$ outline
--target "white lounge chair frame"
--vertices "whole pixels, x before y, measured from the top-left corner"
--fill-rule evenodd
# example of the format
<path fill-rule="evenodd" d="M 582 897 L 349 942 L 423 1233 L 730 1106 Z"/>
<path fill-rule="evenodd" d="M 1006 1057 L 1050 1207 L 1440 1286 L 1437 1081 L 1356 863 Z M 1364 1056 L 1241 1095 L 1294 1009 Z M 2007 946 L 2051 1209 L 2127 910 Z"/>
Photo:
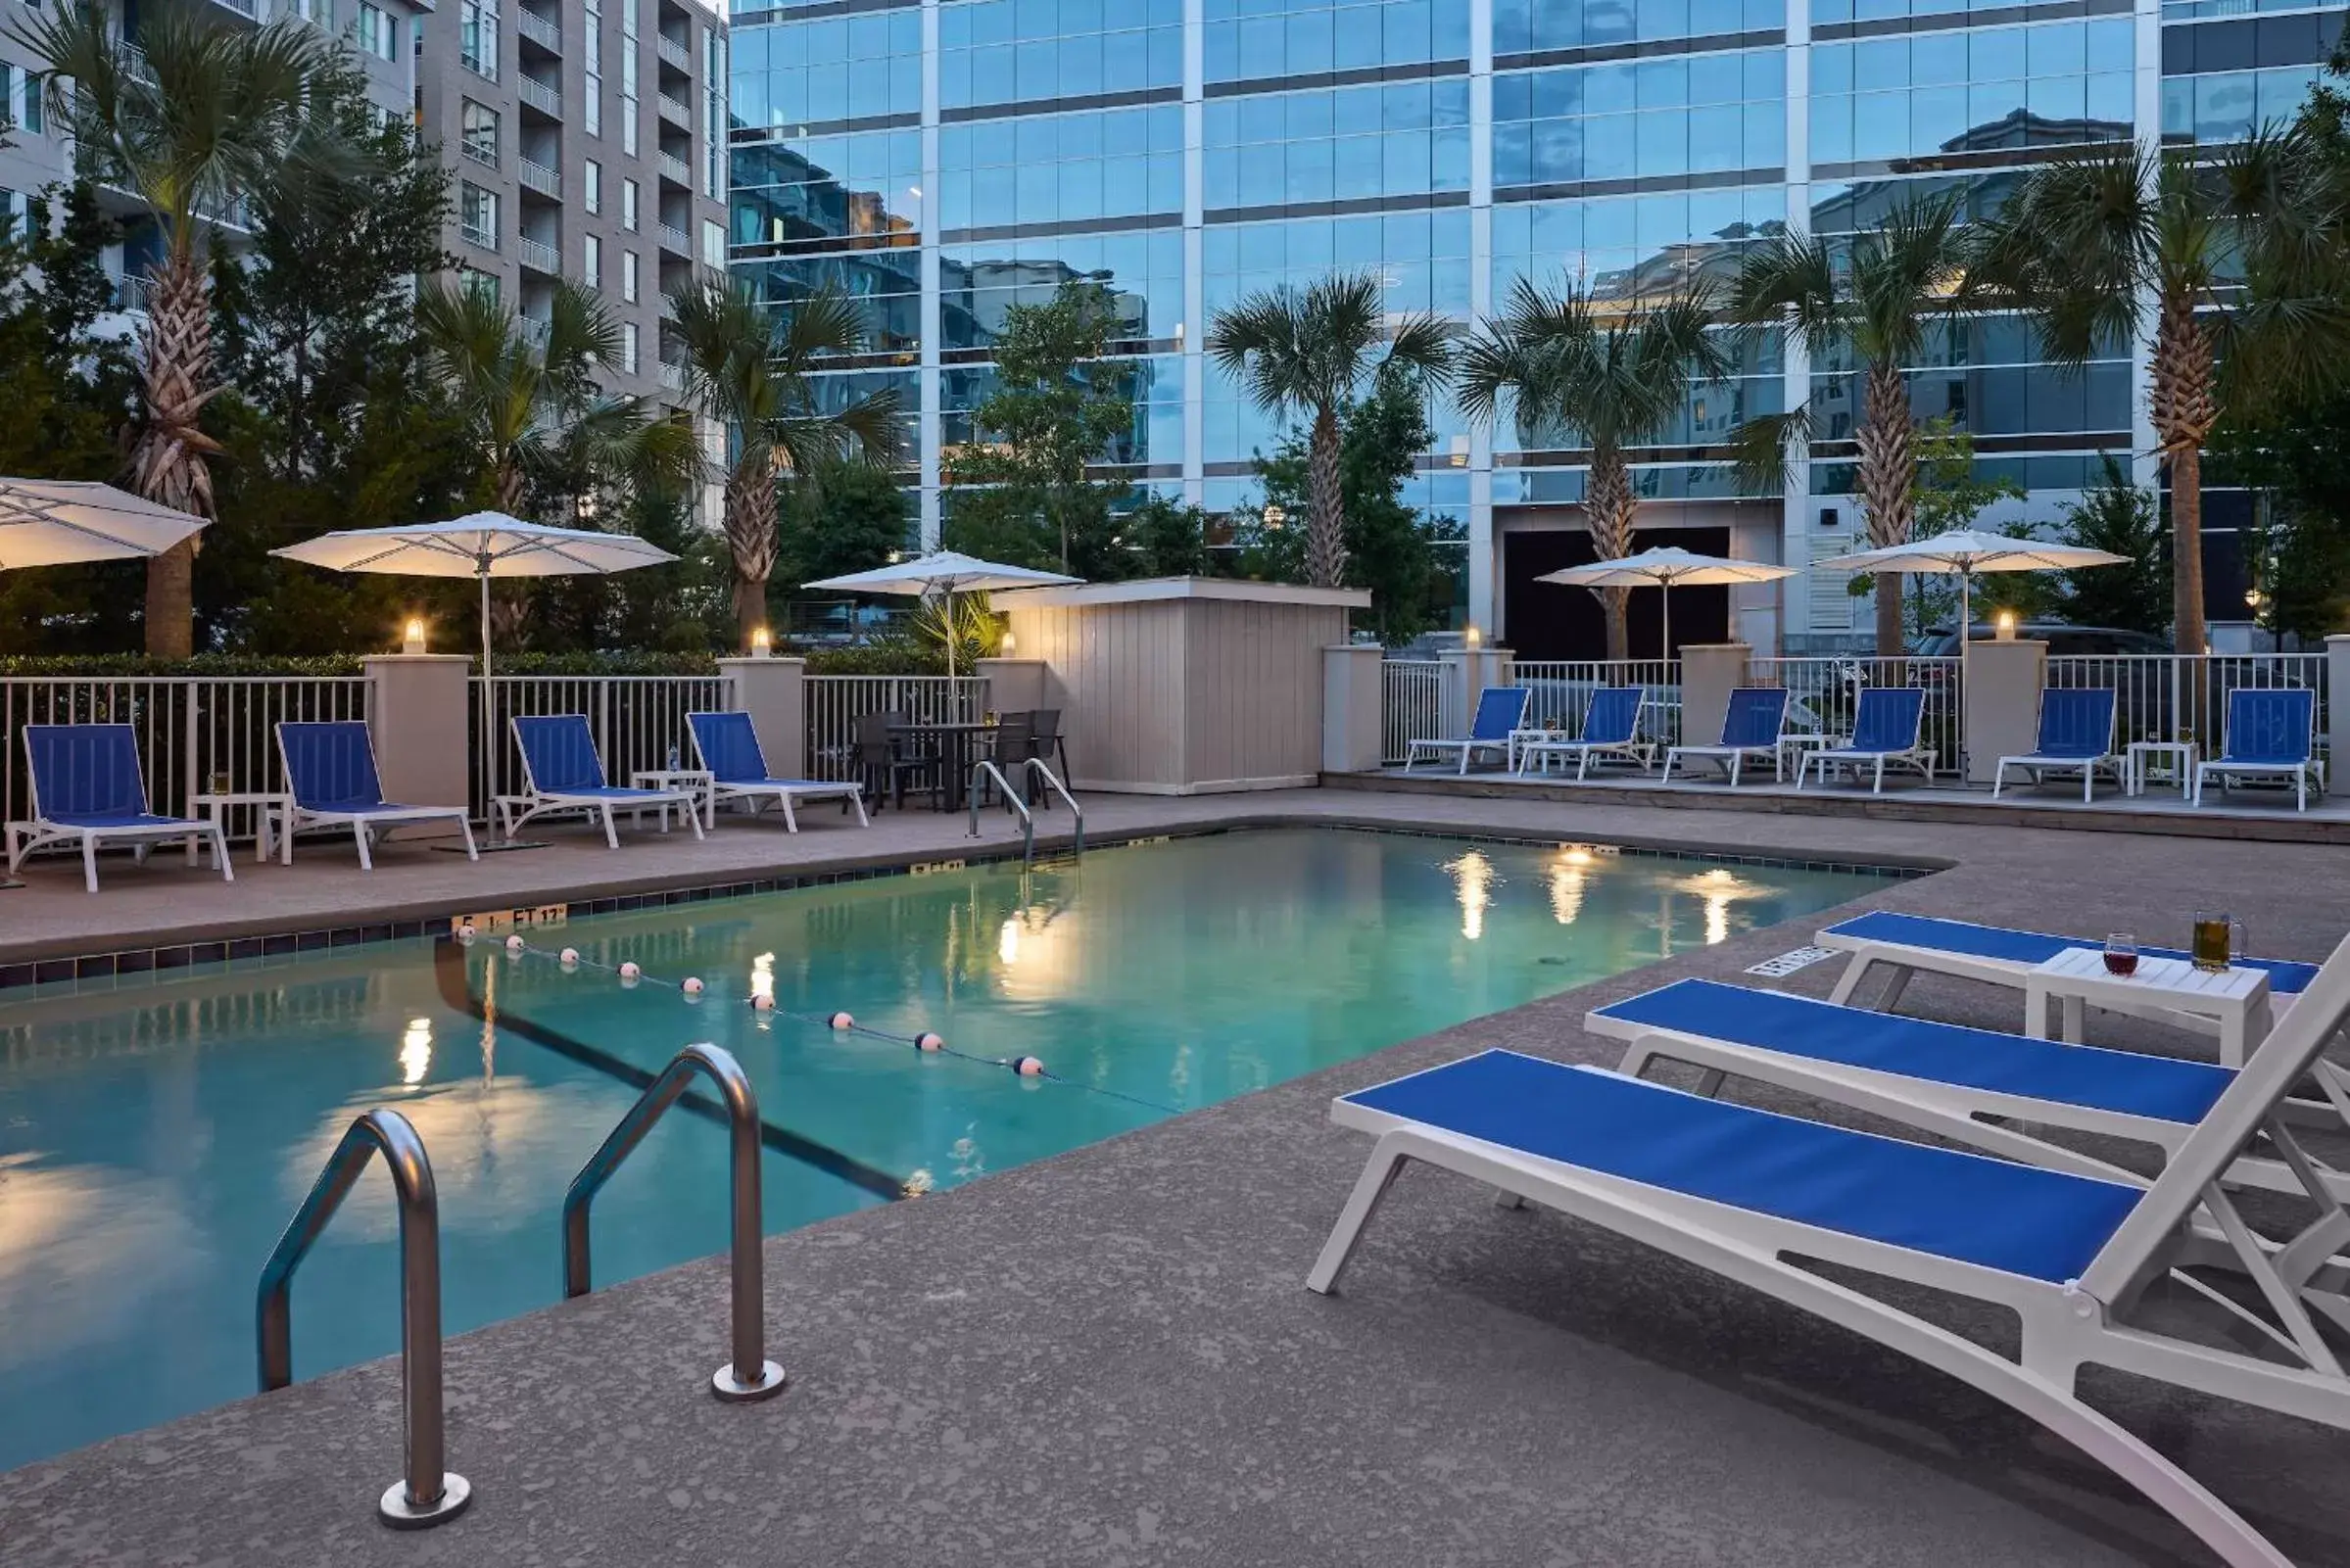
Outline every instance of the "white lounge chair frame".
<path fill-rule="evenodd" d="M 789 832 L 797 833 L 795 804 L 839 800 L 852 804 L 861 827 L 871 827 L 871 820 L 862 799 L 863 785 L 856 782 L 790 781 L 773 780 L 733 782 L 717 779 L 713 772 L 709 803 L 713 824 L 720 806 L 730 802 L 746 802 L 754 821 L 769 799 L 779 804 Z M 688 733 L 699 759 L 707 769 L 708 759 L 701 755 L 699 735 L 694 731 L 689 713 Z"/>
<path fill-rule="evenodd" d="M 1516 737 L 1515 775 L 1523 779 L 1530 764 L 1540 757 L 1544 776 L 1548 777 L 1550 759 L 1573 756 L 1576 761 L 1576 781 L 1586 781 L 1589 767 L 1595 757 L 1616 756 L 1637 764 L 1645 773 L 1654 765 L 1655 754 L 1655 742 L 1642 738 L 1641 724 L 1652 703 L 1644 688 L 1635 710 L 1630 737 L 1620 741 L 1593 741 L 1542 732 L 1525 733 Z"/>
<path fill-rule="evenodd" d="M 2019 961 L 1840 933 L 1830 928 L 1815 932 L 1815 946 L 1851 955 L 1829 999 L 1841 1005 L 1864 1006 L 1871 1012 L 1891 1012 L 1897 1006 L 1910 980 L 1920 972 L 1975 980 L 2023 992 L 2036 966 Z M 2216 1017 L 2154 1006 L 2132 1009 L 2111 1001 L 2099 1003 L 2100 1008 L 2217 1037 L 2222 1023 Z M 2077 996 L 2061 1000 L 2066 1032 L 2081 1034 L 2086 1003 Z M 1873 1002 L 1854 1001 L 1864 979 L 1874 971 L 1887 971 L 1887 984 Z M 2299 994 L 2272 989 L 2270 995 L 2271 1021 L 2280 1020 L 2297 1002 Z M 2094 947 L 2102 944 L 2084 937 L 2078 945 Z"/>
<path fill-rule="evenodd" d="M 1822 783 L 1827 784 L 1831 765 L 1858 767 L 1873 763 L 1872 793 L 1881 794 L 1888 762 L 1913 769 L 1931 784 L 1938 753 L 1934 747 L 1919 745 L 1897 751 L 1863 751 L 1845 748 L 1818 748 L 1805 750 L 1798 756 L 1796 788 L 1802 788 L 1807 771 L 1816 767 Z"/>
<path fill-rule="evenodd" d="M 519 795 L 498 795 L 493 803 L 500 817 L 503 836 L 510 841 L 519 828 L 541 816 L 579 812 L 600 822 L 609 848 L 618 849 L 614 808 L 636 812 L 662 805 L 679 805 L 696 839 L 705 838 L 697 794 L 689 788 L 632 789 L 619 797 L 543 791 L 534 780 L 528 749 L 522 746 L 515 731 L 516 745 L 521 757 L 527 792 Z M 662 829 L 666 832 L 666 811 Z"/>
<path fill-rule="evenodd" d="M 78 843 L 87 893 L 99 892 L 96 853 L 105 842 L 131 844 L 135 863 L 143 865 L 155 845 L 181 842 L 188 844 L 191 865 L 196 844 L 209 844 L 215 865 L 225 880 L 234 882 L 232 862 L 221 824 L 217 820 L 186 819 L 136 827 L 95 828 L 51 823 L 40 814 L 37 775 L 30 767 L 30 739 L 27 736 L 27 783 L 31 818 L 6 824 L 8 872 L 13 877 L 32 852 L 59 843 Z"/>
<path fill-rule="evenodd" d="M 1506 769 L 1511 765 L 1516 743 L 1515 733 L 1530 698 L 1529 692 L 1518 697 L 1518 714 L 1510 731 L 1500 739 L 1473 736 L 1450 737 L 1416 737 L 1409 739 L 1403 771 L 1408 775 L 1425 752 L 1430 760 L 1441 760 L 1448 755 L 1457 755 L 1457 776 L 1464 776 L 1474 756 L 1499 753 Z M 1478 693 L 1478 709 L 1482 707 L 1486 691 L 1510 689 L 1524 691 L 1524 688 L 1484 688 Z M 1472 733 L 1478 713 L 1472 709 L 1470 720 Z"/>
<path fill-rule="evenodd" d="M 2265 778 L 2289 779 L 2295 789 L 2297 811 L 2306 811 L 2312 783 L 2322 796 L 2326 791 L 2326 764 L 2314 754 L 2300 761 L 2273 763 L 2213 759 L 2198 762 L 2194 770 L 2190 803 L 2195 809 L 2201 806 L 2206 779 L 2219 776 L 2223 796 L 2230 792 L 2236 778 Z"/>
<path fill-rule="evenodd" d="M 362 872 L 372 872 L 371 850 L 380 830 L 386 838 L 393 828 L 430 823 L 454 823 L 459 828 L 469 860 L 479 861 L 478 847 L 470 830 L 468 810 L 456 806 L 402 806 L 370 812 L 342 812 L 305 807 L 291 794 L 292 770 L 285 758 L 282 733 L 277 734 L 280 761 L 288 781 L 288 805 L 280 815 L 279 857 L 281 865 L 292 865 L 294 833 L 303 831 L 350 827 Z M 372 734 L 367 740 L 372 759 Z"/>
<path fill-rule="evenodd" d="M 1670 783 L 1682 759 L 1697 759 L 1716 762 L 1724 768 L 1730 788 L 1736 789 L 1740 785 L 1743 763 L 1750 758 L 1767 760 L 1772 766 L 1774 783 L 1783 781 L 1785 739 L 1793 701 L 1782 706 L 1779 733 L 1768 745 L 1741 746 L 1712 743 L 1688 743 L 1671 746 L 1665 750 L 1659 778 Z"/>
<path fill-rule="evenodd" d="M 2231 1568 L 2292 1568 L 2290 1560 L 2241 1516 L 2141 1439 L 2080 1401 L 2075 1390 L 2081 1367 L 2093 1364 L 2350 1430 L 2350 1380 L 2311 1313 L 2350 1329 L 2349 1274 L 2337 1253 L 2350 1237 L 2350 1217 L 2275 1112 L 2350 1013 L 2350 940 L 2333 954 L 2300 1006 L 2183 1142 L 2078 1280 L 2058 1285 L 1600 1173 L 1338 1101 L 1332 1118 L 1379 1139 L 1306 1282 L 1316 1292 L 1330 1292 L 1380 1199 L 1409 1161 L 1426 1162 L 1599 1225 L 1847 1328 L 1997 1399 L 2110 1468 L 2203 1541 Z M 2012 1308 L 2023 1326 L 2017 1361 L 1788 1261 L 1807 1258 Z M 2284 1364 L 2135 1327 L 2124 1321 L 2148 1284 L 2167 1275 L 2224 1308 L 2298 1364 Z M 2221 1183 L 2254 1137 L 2266 1137 L 2294 1173 L 2319 1217 L 2281 1245 L 2252 1231 Z M 2235 1268 L 2251 1280 L 2269 1311 L 2265 1317 L 2175 1270 L 2188 1263 Z"/>

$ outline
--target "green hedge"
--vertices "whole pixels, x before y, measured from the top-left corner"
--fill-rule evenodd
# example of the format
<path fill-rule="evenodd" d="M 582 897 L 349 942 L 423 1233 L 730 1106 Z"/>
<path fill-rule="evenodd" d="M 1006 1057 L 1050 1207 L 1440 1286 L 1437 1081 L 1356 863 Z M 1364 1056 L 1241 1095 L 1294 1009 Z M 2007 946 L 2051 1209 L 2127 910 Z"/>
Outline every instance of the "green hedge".
<path fill-rule="evenodd" d="M 152 660 L 140 655 L 0 655 L 0 678 L 195 677 L 337 677 L 362 674 L 360 654 L 306 657 L 208 654 L 177 661 Z M 718 672 L 713 655 L 643 651 L 502 655 L 496 665 L 501 676 L 708 676 Z M 943 675 L 939 657 L 934 652 L 890 646 L 846 646 L 792 651 L 805 658 L 811 675 Z"/>

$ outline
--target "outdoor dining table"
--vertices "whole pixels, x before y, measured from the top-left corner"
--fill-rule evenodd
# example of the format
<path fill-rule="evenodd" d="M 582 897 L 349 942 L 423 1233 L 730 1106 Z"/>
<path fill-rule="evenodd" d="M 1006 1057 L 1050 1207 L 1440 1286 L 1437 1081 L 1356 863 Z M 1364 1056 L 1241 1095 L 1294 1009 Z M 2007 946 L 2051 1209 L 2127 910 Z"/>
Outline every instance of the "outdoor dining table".
<path fill-rule="evenodd" d="M 945 808 L 950 813 L 964 808 L 973 761 L 974 738 L 994 734 L 1000 727 L 995 720 L 913 722 L 892 723 L 887 730 L 892 738 L 936 736 L 946 768 L 944 781 Z"/>

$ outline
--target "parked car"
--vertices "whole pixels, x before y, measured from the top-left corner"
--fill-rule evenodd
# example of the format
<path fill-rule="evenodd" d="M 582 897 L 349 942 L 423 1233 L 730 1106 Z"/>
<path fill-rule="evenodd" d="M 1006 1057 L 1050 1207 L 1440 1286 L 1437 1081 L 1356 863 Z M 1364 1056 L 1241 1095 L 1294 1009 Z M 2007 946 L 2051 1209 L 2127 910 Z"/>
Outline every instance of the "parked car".
<path fill-rule="evenodd" d="M 2016 627 L 2017 639 L 2046 641 L 2050 658 L 2103 655 L 2166 655 L 2174 651 L 2169 640 L 2146 633 L 2113 628 L 2084 627 L 2052 622 L 2031 622 Z M 1922 656 L 1955 657 L 1959 650 L 1954 627 L 1931 627 L 1911 640 L 1910 652 Z M 1990 641 L 1995 637 L 1995 628 L 1989 623 L 1975 623 L 1972 641 Z"/>

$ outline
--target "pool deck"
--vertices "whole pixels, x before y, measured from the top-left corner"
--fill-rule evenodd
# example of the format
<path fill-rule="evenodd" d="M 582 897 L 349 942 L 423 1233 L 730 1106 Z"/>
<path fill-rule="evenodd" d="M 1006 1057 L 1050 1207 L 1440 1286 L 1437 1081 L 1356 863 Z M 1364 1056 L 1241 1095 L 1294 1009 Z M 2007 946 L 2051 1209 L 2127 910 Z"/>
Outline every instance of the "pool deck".
<path fill-rule="evenodd" d="M 383 1531 L 371 1510 L 399 1468 L 396 1363 L 379 1361 L 0 1476 L 0 1558 L 11 1568 L 56 1565 L 817 1565 L 821 1568 L 1193 1564 L 1222 1568 L 2038 1568 L 2216 1561 L 2117 1480 L 1984 1398 L 1776 1304 L 1544 1212 L 1502 1212 L 1465 1181 L 1415 1170 L 1384 1206 L 1338 1298 L 1310 1296 L 1301 1281 L 1368 1148 L 1325 1119 L 1330 1095 L 1495 1044 L 1595 1064 L 1616 1055 L 1579 1028 L 1587 1008 L 1685 974 L 1725 975 L 1802 943 L 1821 920 L 1753 933 L 953 1191 L 834 1220 L 767 1242 L 769 1349 L 795 1376 L 779 1401 L 722 1406 L 705 1390 L 724 1352 L 723 1264 L 709 1259 L 458 1338 L 449 1346 L 450 1458 L 478 1494 L 466 1517 L 421 1536 Z M 2350 850 L 2315 845 L 1558 800 L 1325 789 L 1241 797 L 1088 800 L 1096 837 L 1240 820 L 1361 822 L 1582 840 L 1675 841 L 1748 853 L 1947 864 L 1936 877 L 1875 885 L 1859 904 L 2157 939 L 2176 935 L 2191 905 L 2233 907 L 2262 952 L 2319 959 L 2350 924 Z M 958 853 L 963 823 L 911 814 L 859 834 L 828 825 L 772 844 L 730 827 L 708 845 L 573 845 L 484 861 L 395 852 L 366 885 L 378 909 L 760 874 L 839 857 Z M 2091 1397 L 2260 1524 L 2304 1568 L 2350 1564 L 2350 1492 L 2339 1481 L 2345 1438 L 2325 1428 L 2104 1376 Z M 252 900 L 282 926 L 347 905 L 357 872 L 323 850 L 226 889 L 165 867 L 116 871 L 99 899 L 44 867 L 39 891 L 0 895 L 0 940 L 82 943 L 136 923 L 182 931 Z M 2013 1027 L 2014 995 L 1921 978 L 1904 1010 Z M 1820 964 L 1781 983 L 1821 995 L 1835 971 Z"/>

